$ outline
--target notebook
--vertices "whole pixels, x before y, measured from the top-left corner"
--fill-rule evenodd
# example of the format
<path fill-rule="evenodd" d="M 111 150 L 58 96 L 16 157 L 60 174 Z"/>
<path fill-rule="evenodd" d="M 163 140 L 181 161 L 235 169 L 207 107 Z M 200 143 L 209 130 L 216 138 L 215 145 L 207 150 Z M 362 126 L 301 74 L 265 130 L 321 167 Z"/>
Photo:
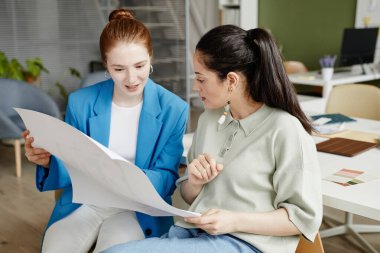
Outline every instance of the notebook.
<path fill-rule="evenodd" d="M 314 121 L 321 118 L 325 118 L 329 119 L 329 121 L 323 124 L 334 124 L 346 122 L 352 122 L 356 121 L 356 120 L 347 116 L 342 114 L 337 113 L 335 114 L 325 114 L 315 115 L 311 116 L 312 120 Z"/>
<path fill-rule="evenodd" d="M 316 146 L 318 151 L 328 153 L 340 155 L 345 156 L 352 157 L 372 148 L 377 146 L 379 144 L 375 143 L 361 141 L 342 138 L 336 137 L 317 144 Z"/>

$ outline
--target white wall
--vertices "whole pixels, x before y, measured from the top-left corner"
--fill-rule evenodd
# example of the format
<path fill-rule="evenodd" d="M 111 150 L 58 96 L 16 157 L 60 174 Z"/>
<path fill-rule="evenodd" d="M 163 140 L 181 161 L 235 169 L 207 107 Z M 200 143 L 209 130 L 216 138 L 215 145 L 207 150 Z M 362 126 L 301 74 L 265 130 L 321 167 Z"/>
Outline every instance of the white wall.
<path fill-rule="evenodd" d="M 355 23 L 355 27 L 364 27 L 364 19 L 365 17 L 369 18 L 370 22 L 369 23 L 369 27 L 373 27 L 380 26 L 380 0 L 357 0 L 356 15 Z M 377 47 L 375 57 L 375 62 L 378 63 L 380 62 L 380 32 L 377 41 Z"/>

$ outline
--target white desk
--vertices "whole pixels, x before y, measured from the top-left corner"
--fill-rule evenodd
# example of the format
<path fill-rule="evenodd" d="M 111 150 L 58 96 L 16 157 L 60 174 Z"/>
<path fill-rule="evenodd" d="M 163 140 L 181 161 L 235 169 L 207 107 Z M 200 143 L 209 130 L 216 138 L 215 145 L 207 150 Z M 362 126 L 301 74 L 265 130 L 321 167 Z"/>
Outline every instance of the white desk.
<path fill-rule="evenodd" d="M 345 187 L 329 181 L 322 180 L 323 204 L 327 206 L 341 210 L 346 212 L 346 219 L 344 224 L 321 231 L 322 238 L 350 233 L 366 250 L 366 252 L 378 252 L 358 233 L 380 233 L 380 226 L 373 225 L 353 224 L 353 214 L 355 214 L 380 221 L 380 203 L 379 199 L 380 187 L 380 180 L 376 180 L 356 185 Z M 347 157 L 325 153 L 318 152 L 318 156 L 323 178 L 332 174 L 343 168 L 365 171 L 380 178 L 380 149 L 377 147 L 353 157 Z M 346 128 L 356 130 L 376 133 L 380 135 L 380 121 L 357 119 L 358 122 L 346 123 Z M 313 137 L 317 143 L 325 139 Z"/>
<path fill-rule="evenodd" d="M 347 212 L 349 219 L 341 226 L 335 227 L 321 232 L 322 237 L 326 237 L 348 233 L 352 234 L 362 246 L 366 248 L 367 252 L 377 252 L 373 247 L 366 242 L 359 232 L 380 232 L 379 226 L 352 224 L 352 213 L 380 221 L 380 180 L 373 181 L 356 185 L 345 187 L 329 181 L 322 180 L 323 205 L 327 206 Z M 364 171 L 380 177 L 380 148 L 374 148 L 365 152 L 353 157 L 347 157 L 325 153 L 318 152 L 318 156 L 322 173 L 322 178 L 330 175 L 344 168 Z M 350 123 L 346 123 L 346 128 L 348 129 L 371 132 L 380 134 L 380 121 L 358 119 L 358 121 Z M 188 150 L 191 145 L 193 134 L 185 134 L 183 141 L 185 147 L 184 156 L 186 156 Z M 323 141 L 325 138 L 313 137 L 316 143 Z"/>
<path fill-rule="evenodd" d="M 315 112 L 315 114 L 321 114 L 325 113 L 326 109 L 327 99 L 325 98 L 311 96 L 301 95 L 297 95 L 301 108 L 304 112 Z"/>
<path fill-rule="evenodd" d="M 374 69 L 368 74 L 360 74 L 362 69 L 358 68 L 352 68 L 352 72 L 334 73 L 332 80 L 328 81 L 324 81 L 318 71 L 312 71 L 305 73 L 290 74 L 288 76 L 291 82 L 295 84 L 301 84 L 315 86 L 319 86 L 323 87 L 323 98 L 327 98 L 331 90 L 334 85 L 339 85 L 351 83 L 357 83 L 380 79 L 380 72 Z"/>
<path fill-rule="evenodd" d="M 344 187 L 335 183 L 323 180 L 322 182 L 323 198 L 324 205 L 380 221 L 380 203 L 379 199 L 380 187 L 380 180 L 365 183 L 352 186 Z M 343 168 L 358 170 L 362 170 L 369 173 L 380 176 L 380 148 L 374 148 L 370 150 L 353 157 L 347 157 L 319 152 L 318 155 L 322 172 L 322 177 L 326 177 Z M 380 136 L 380 121 L 358 119 L 358 122 L 346 123 L 346 128 L 356 130 L 378 133 Z M 315 141 L 318 142 L 325 140 L 324 138 L 314 137 Z"/>

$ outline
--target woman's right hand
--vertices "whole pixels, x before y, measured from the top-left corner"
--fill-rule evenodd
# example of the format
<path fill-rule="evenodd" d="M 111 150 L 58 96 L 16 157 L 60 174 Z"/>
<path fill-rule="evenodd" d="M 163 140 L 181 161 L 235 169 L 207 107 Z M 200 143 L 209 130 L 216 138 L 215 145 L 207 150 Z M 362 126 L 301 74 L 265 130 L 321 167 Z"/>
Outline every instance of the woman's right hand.
<path fill-rule="evenodd" d="M 50 161 L 51 155 L 49 152 L 44 149 L 40 148 L 34 148 L 32 145 L 33 141 L 34 141 L 33 137 L 29 137 L 29 130 L 25 130 L 22 134 L 23 139 L 24 137 L 25 143 L 25 155 L 26 157 L 29 161 L 42 166 L 46 168 L 49 168 Z"/>
<path fill-rule="evenodd" d="M 189 164 L 187 170 L 188 176 L 188 180 L 182 181 L 180 189 L 182 198 L 190 205 L 192 204 L 195 199 L 199 194 L 203 188 L 205 184 L 213 180 L 220 172 L 223 168 L 223 164 L 217 164 L 215 160 L 211 156 L 207 154 L 202 154 L 204 155 L 200 155 Z"/>
<path fill-rule="evenodd" d="M 195 159 L 188 165 L 188 179 L 190 184 L 194 186 L 201 186 L 213 180 L 219 173 L 223 168 L 223 164 L 217 164 L 214 158 L 207 154 L 202 154 L 204 155 L 200 155 Z"/>

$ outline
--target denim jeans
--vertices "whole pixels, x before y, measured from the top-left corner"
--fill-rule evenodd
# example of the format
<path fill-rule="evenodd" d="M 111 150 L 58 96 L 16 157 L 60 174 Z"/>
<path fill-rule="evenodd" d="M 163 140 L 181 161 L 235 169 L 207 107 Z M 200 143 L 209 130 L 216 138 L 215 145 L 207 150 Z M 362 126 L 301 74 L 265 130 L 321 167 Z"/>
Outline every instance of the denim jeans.
<path fill-rule="evenodd" d="M 176 226 L 172 226 L 167 234 L 164 235 L 160 238 L 151 238 L 138 241 L 133 241 L 113 246 L 102 253 L 120 253 L 124 252 L 129 253 L 149 253 L 151 252 L 158 253 L 224 253 L 222 252 L 231 253 L 259 253 L 261 252 L 252 246 L 239 239 L 229 235 L 211 235 L 199 229 L 188 229 Z"/>

